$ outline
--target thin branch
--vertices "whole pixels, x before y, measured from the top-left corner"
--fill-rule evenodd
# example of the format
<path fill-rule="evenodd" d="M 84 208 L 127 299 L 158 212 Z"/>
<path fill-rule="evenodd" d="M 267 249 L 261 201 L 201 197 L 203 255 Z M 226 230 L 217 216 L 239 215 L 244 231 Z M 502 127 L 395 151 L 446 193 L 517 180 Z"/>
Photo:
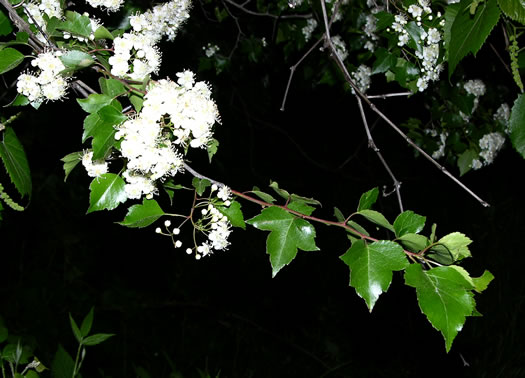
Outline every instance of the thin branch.
<path fill-rule="evenodd" d="M 192 168 L 185 162 L 183 164 L 186 171 L 190 172 L 193 176 L 198 178 L 201 179 L 205 179 L 218 186 L 226 186 L 224 183 L 220 182 L 203 175 L 196 171 Z"/>
<path fill-rule="evenodd" d="M 329 27 L 324 0 L 320 0 L 323 13 L 325 28 L 325 45 L 329 47 L 331 52 L 332 57 L 340 69 L 349 85 L 353 88 L 356 94 L 376 113 L 405 140 L 409 144 L 424 156 L 428 160 L 433 164 L 441 171 L 472 196 L 485 207 L 491 206 L 487 202 L 483 200 L 464 184 L 455 177 L 423 150 L 418 146 L 385 115 L 362 93 L 353 81 L 344 64 L 336 52 L 335 48 L 332 43 L 330 38 Z"/>
<path fill-rule="evenodd" d="M 395 93 L 391 93 L 376 95 L 366 95 L 368 99 L 375 99 L 373 98 L 385 99 L 390 97 L 409 96 L 415 94 L 412 92 L 399 92 Z"/>
<path fill-rule="evenodd" d="M 491 42 L 489 45 L 499 60 L 502 64 L 505 69 L 507 70 L 507 72 L 512 74 L 511 70 L 507 64 L 500 55 L 496 49 Z"/>
<path fill-rule="evenodd" d="M 306 19 L 312 17 L 312 13 L 304 14 L 279 15 L 272 14 L 268 12 L 262 13 L 253 11 L 246 8 L 243 6 L 247 3 L 241 4 L 233 2 L 235 1 L 229 0 L 223 0 L 230 4 L 248 14 L 255 16 L 259 16 L 268 17 L 276 19 Z"/>
<path fill-rule="evenodd" d="M 365 113 L 363 108 L 361 99 L 357 96 L 356 96 L 362 120 L 363 120 L 363 124 L 365 128 L 368 139 L 368 146 L 374 150 L 378 156 L 378 157 L 388 173 L 392 179 L 394 183 L 394 190 L 396 193 L 400 210 L 400 212 L 403 212 L 403 205 L 401 196 L 400 192 L 401 184 L 396 178 L 390 168 L 386 161 L 383 157 L 379 149 L 376 145 L 372 137 L 367 121 Z"/>
<path fill-rule="evenodd" d="M 31 30 L 29 26 L 25 20 L 21 18 L 13 7 L 8 0 L 0 0 L 0 2 L 8 12 L 10 18 L 20 31 L 26 32 L 29 36 L 29 42 L 34 49 L 38 52 L 44 51 L 44 46 L 42 43 L 35 35 Z"/>
<path fill-rule="evenodd" d="M 285 91 L 285 92 L 280 110 L 283 111 L 285 110 L 285 105 L 287 98 L 292 79 L 296 69 L 309 54 L 318 46 L 323 39 L 324 38 L 320 38 L 299 60 L 296 64 L 290 67 L 290 74 Z"/>

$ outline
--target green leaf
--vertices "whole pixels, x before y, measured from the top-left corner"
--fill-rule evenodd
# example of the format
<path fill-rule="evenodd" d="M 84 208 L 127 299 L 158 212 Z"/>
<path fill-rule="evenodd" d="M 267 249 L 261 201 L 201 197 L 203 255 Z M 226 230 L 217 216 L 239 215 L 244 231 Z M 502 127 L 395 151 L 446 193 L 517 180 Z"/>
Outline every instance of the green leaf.
<path fill-rule="evenodd" d="M 393 232 L 395 232 L 394 228 L 386 219 L 382 214 L 376 211 L 372 210 L 362 210 L 355 213 L 356 214 L 362 215 L 370 221 L 387 229 Z"/>
<path fill-rule="evenodd" d="M 363 240 L 355 241 L 345 254 L 340 257 L 350 268 L 350 286 L 354 287 L 358 295 L 365 300 L 370 312 L 371 312 L 380 295 L 388 290 L 393 276 L 392 272 L 402 270 L 409 266 L 408 262 L 402 247 L 397 243 L 390 241 L 380 241 L 369 244 Z"/>
<path fill-rule="evenodd" d="M 498 0 L 498 5 L 505 15 L 512 19 L 525 25 L 525 8 L 523 3 L 519 0 Z"/>
<path fill-rule="evenodd" d="M 91 22 L 89 17 L 82 15 L 76 12 L 69 11 L 65 12 L 66 20 L 56 27 L 57 29 L 65 31 L 70 33 L 74 35 L 81 36 L 85 38 L 89 38 L 92 32 L 91 26 Z"/>
<path fill-rule="evenodd" d="M 72 316 L 70 312 L 69 315 L 69 316 L 71 328 L 75 337 L 78 342 L 81 342 L 82 338 L 82 335 L 78 326 Z"/>
<path fill-rule="evenodd" d="M 110 31 L 103 26 L 99 26 L 94 33 L 95 39 L 96 40 L 104 39 L 108 39 L 113 40 L 114 38 Z"/>
<path fill-rule="evenodd" d="M 148 226 L 164 215 L 166 214 L 160 207 L 157 202 L 158 201 L 153 200 L 143 199 L 142 204 L 137 204 L 130 207 L 123 221 L 118 223 L 121 225 L 132 228 L 142 228 Z"/>
<path fill-rule="evenodd" d="M 445 236 L 441 238 L 438 242 L 439 243 L 447 247 L 447 248 L 453 256 L 455 261 L 472 256 L 467 246 L 473 241 L 467 237 L 463 234 L 458 232 L 454 232 Z"/>
<path fill-rule="evenodd" d="M 416 288 L 418 302 L 421 310 L 427 317 L 433 327 L 440 331 L 445 339 L 446 351 L 450 350 L 453 341 L 457 334 L 462 328 L 466 320 L 466 317 L 472 315 L 475 305 L 473 295 L 470 290 L 473 289 L 472 285 L 464 278 L 462 274 L 452 267 L 437 267 L 424 272 L 420 264 L 412 264 L 405 270 L 405 281 L 407 285 Z"/>
<path fill-rule="evenodd" d="M 106 209 L 111 210 L 115 209 L 119 204 L 124 202 L 128 199 L 125 190 L 125 181 L 119 176 L 112 173 L 106 173 L 94 179 L 90 185 L 90 206 L 86 212 L 89 213 Z"/>
<path fill-rule="evenodd" d="M 372 74 L 383 73 L 389 70 L 395 66 L 397 61 L 397 57 L 389 52 L 385 48 L 379 47 L 375 52 L 376 59 L 373 65 L 372 70 Z"/>
<path fill-rule="evenodd" d="M 509 123 L 510 133 L 510 138 L 513 146 L 520 155 L 525 159 L 525 96 L 522 94 L 520 94 L 515 101 L 513 106 L 511 112 Z"/>
<path fill-rule="evenodd" d="M 54 378 L 71 378 L 73 375 L 74 366 L 74 362 L 72 358 L 66 350 L 60 345 L 59 345 L 52 362 L 51 367 L 51 373 Z"/>
<path fill-rule="evenodd" d="M 377 199 L 379 191 L 377 187 L 372 189 L 361 195 L 358 207 L 358 211 L 370 209 Z"/>
<path fill-rule="evenodd" d="M 196 191 L 199 196 L 202 196 L 207 187 L 211 186 L 211 182 L 207 179 L 200 179 L 196 177 L 194 177 L 192 181 L 192 184 Z"/>
<path fill-rule="evenodd" d="M 243 214 L 241 210 L 241 204 L 236 201 L 232 201 L 229 207 L 218 205 L 216 207 L 222 214 L 226 216 L 232 225 L 232 226 L 237 227 L 244 229 L 246 227 Z"/>
<path fill-rule="evenodd" d="M 292 201 L 288 203 L 287 207 L 290 209 L 298 212 L 305 215 L 311 215 L 312 213 L 315 209 L 314 207 L 310 206 L 305 203 L 301 201 Z"/>
<path fill-rule="evenodd" d="M 342 212 L 336 207 L 334 207 L 334 215 L 339 222 L 344 222 L 345 218 Z"/>
<path fill-rule="evenodd" d="M 83 320 L 80 329 L 81 336 L 84 338 L 88 335 L 91 329 L 93 321 L 94 315 L 94 308 L 93 306 Z"/>
<path fill-rule="evenodd" d="M 216 153 L 218 149 L 219 143 L 218 139 L 212 138 L 210 142 L 209 142 L 207 146 L 207 151 L 210 164 L 211 162 L 213 157 Z"/>
<path fill-rule="evenodd" d="M 411 233 L 407 233 L 397 239 L 398 242 L 404 246 L 404 247 L 412 252 L 418 252 L 426 248 L 429 244 L 428 238 L 422 235 Z"/>
<path fill-rule="evenodd" d="M 440 244 L 436 244 L 429 249 L 426 254 L 426 257 L 444 265 L 449 265 L 453 264 L 456 260 L 454 256 L 449 249 L 445 246 Z"/>
<path fill-rule="evenodd" d="M 269 186 L 279 195 L 283 198 L 287 200 L 290 198 L 290 195 L 286 190 L 279 188 L 278 182 L 272 181 Z"/>
<path fill-rule="evenodd" d="M 102 77 L 98 79 L 101 90 L 103 94 L 112 98 L 116 97 L 123 94 L 127 93 L 127 89 L 125 87 L 123 83 L 118 80 L 114 79 L 107 79 Z"/>
<path fill-rule="evenodd" d="M 0 343 L 2 343 L 6 340 L 7 340 L 9 333 L 8 334 L 8 329 L 2 325 L 0 325 Z"/>
<path fill-rule="evenodd" d="M 470 52 L 476 55 L 479 50 L 498 21 L 500 15 L 500 11 L 497 5 L 497 0 L 487 0 L 478 6 L 475 15 L 473 16 L 467 11 L 472 1 L 470 0 L 461 0 L 459 9 L 450 30 L 450 43 L 444 47 L 448 50 L 449 74 L 449 79 L 458 63 Z"/>
<path fill-rule="evenodd" d="M 259 215 L 245 222 L 261 230 L 271 231 L 267 239 L 267 252 L 270 256 L 273 277 L 286 265 L 290 263 L 295 258 L 298 249 L 305 251 L 313 251 L 318 250 L 314 240 L 316 233 L 314 227 L 307 221 L 294 216 L 280 208 L 272 206 L 264 209 Z"/>
<path fill-rule="evenodd" d="M 115 334 L 108 334 L 98 333 L 100 334 L 95 334 L 87 337 L 82 341 L 82 345 L 87 346 L 93 346 L 99 344 L 103 342 L 114 335 Z"/>
<path fill-rule="evenodd" d="M 24 59 L 24 55 L 15 49 L 8 47 L 0 50 L 0 75 L 13 69 L 19 65 Z"/>
<path fill-rule="evenodd" d="M 77 50 L 70 50 L 63 54 L 60 59 L 66 68 L 73 71 L 79 70 L 87 67 L 91 65 L 95 62 L 91 55 L 81 51 Z"/>
<path fill-rule="evenodd" d="M 268 203 L 272 203 L 276 201 L 274 197 L 264 192 L 260 191 L 258 187 L 254 186 L 253 190 L 250 192 L 252 193 L 264 201 Z"/>
<path fill-rule="evenodd" d="M 22 197 L 28 195 L 31 198 L 32 188 L 32 184 L 29 166 L 26 155 L 23 148 L 14 131 L 11 127 L 6 127 L 3 133 L 3 137 L 0 143 L 0 157 L 4 164 L 6 170 L 12 182 Z"/>
<path fill-rule="evenodd" d="M 97 117 L 90 118 L 93 114 L 87 117 L 84 123 L 84 135 L 93 137 L 92 145 L 93 149 L 93 160 L 98 160 L 104 158 L 107 153 L 116 142 L 114 136 L 116 132 L 115 126 L 116 126 L 127 120 L 127 117 L 121 113 L 119 109 L 112 105 L 108 105 L 103 107 L 96 112 Z"/>
<path fill-rule="evenodd" d="M 491 281 L 495 278 L 494 277 L 490 271 L 486 270 L 485 270 L 482 276 L 478 277 L 472 277 L 472 279 L 474 286 L 474 290 L 479 293 L 480 293 L 486 289 Z"/>
<path fill-rule="evenodd" d="M 393 226 L 395 230 L 396 237 L 400 237 L 404 235 L 409 233 L 413 233 L 417 234 L 423 229 L 426 221 L 426 217 L 416 214 L 412 211 L 409 210 L 402 213 L 398 216 L 394 222 Z"/>
<path fill-rule="evenodd" d="M 112 98 L 111 96 L 104 94 L 90 94 L 87 98 L 81 99 L 77 99 L 77 101 L 84 111 L 88 113 L 95 113 L 102 108 L 111 104 Z"/>
<path fill-rule="evenodd" d="M 67 155 L 60 160 L 64 162 L 63 167 L 65 174 L 64 182 L 66 181 L 69 175 L 74 168 L 81 162 L 83 153 L 80 151 L 78 152 L 74 152 Z"/>
<path fill-rule="evenodd" d="M 473 149 L 467 149 L 459 156 L 458 161 L 458 167 L 460 170 L 460 176 L 461 176 L 468 172 L 472 167 L 472 163 L 474 159 L 478 157 L 478 153 Z"/>
<path fill-rule="evenodd" d="M 0 11 L 0 36 L 4 36 L 8 35 L 13 31 L 10 20 L 9 19 L 1 9 Z"/>

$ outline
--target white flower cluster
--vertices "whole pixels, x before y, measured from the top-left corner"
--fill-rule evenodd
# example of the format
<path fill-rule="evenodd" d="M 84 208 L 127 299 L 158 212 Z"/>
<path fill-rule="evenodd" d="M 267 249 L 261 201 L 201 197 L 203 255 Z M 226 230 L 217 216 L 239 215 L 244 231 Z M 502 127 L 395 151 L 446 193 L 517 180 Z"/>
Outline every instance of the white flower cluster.
<path fill-rule="evenodd" d="M 304 37 L 306 42 L 308 42 L 310 39 L 313 32 L 317 26 L 318 24 L 315 18 L 310 18 L 305 22 L 307 22 L 306 27 L 305 25 L 302 29 L 302 33 Z"/>
<path fill-rule="evenodd" d="M 208 43 L 207 46 L 203 46 L 203 48 L 201 48 L 205 51 L 205 55 L 209 58 L 213 56 L 219 51 L 219 47 L 217 45 L 213 45 L 210 43 Z"/>
<path fill-rule="evenodd" d="M 442 36 L 439 30 L 433 27 L 426 30 L 422 25 L 422 19 L 432 20 L 434 16 L 428 0 L 418 0 L 418 4 L 413 4 L 408 7 L 407 11 L 412 20 L 420 30 L 420 40 L 415 42 L 420 45 L 415 52 L 416 57 L 420 59 L 421 73 L 416 84 L 419 91 L 423 91 L 427 88 L 430 81 L 438 81 L 439 75 L 443 68 L 439 61 L 440 53 L 440 47 L 442 43 Z M 398 46 L 403 47 L 409 42 L 410 38 L 407 28 L 409 21 L 405 14 L 397 14 L 394 18 L 391 28 L 395 33 L 398 33 Z M 444 27 L 444 18 L 439 22 L 439 26 Z M 438 19 L 442 16 L 439 11 L 436 15 Z"/>
<path fill-rule="evenodd" d="M 474 95 L 475 97 L 479 97 L 485 94 L 486 90 L 485 84 L 481 80 L 477 79 L 473 80 L 470 80 L 464 83 L 464 89 L 470 94 Z"/>
<path fill-rule="evenodd" d="M 368 39 L 364 47 L 372 52 L 375 50 L 375 45 L 373 41 L 377 41 L 378 37 L 375 33 L 375 32 L 377 28 L 377 18 L 372 14 L 370 14 L 366 16 L 366 22 L 363 28 L 363 30 Z"/>
<path fill-rule="evenodd" d="M 229 246 L 228 238 L 231 232 L 231 224 L 226 216 L 220 213 L 220 211 L 210 202 L 207 207 L 200 212 L 203 216 L 200 223 L 201 224 L 200 229 L 207 234 L 208 240 L 196 247 L 195 259 L 199 259 L 204 256 L 211 254 L 215 250 L 224 250 Z M 229 207 L 231 203 L 231 192 L 229 188 L 225 186 L 218 187 L 215 183 L 211 188 L 212 193 L 217 191 L 217 197 L 222 201 L 224 206 Z M 186 251 L 189 255 L 194 251 L 190 247 Z"/>
<path fill-rule="evenodd" d="M 170 80 L 161 80 L 152 84 L 144 98 L 143 108 L 138 116 L 128 120 L 118 127 L 114 138 L 121 141 L 120 149 L 123 157 L 128 158 L 127 169 L 123 174 L 127 183 L 125 189 L 129 199 L 137 199 L 144 195 L 150 199 L 156 192 L 154 181 L 174 175 L 183 168 L 183 160 L 182 153 L 178 151 L 177 145 L 181 145 L 181 151 L 187 146 L 205 148 L 212 136 L 211 128 L 219 118 L 217 107 L 211 98 L 211 92 L 206 83 L 202 82 L 195 83 L 194 74 L 190 71 L 185 71 L 177 74 L 178 78 L 177 84 Z M 173 143 L 170 139 L 171 135 L 177 138 Z"/>
<path fill-rule="evenodd" d="M 86 0 L 88 4 L 92 6 L 92 7 L 105 9 L 110 12 L 114 12 L 121 8 L 122 3 L 123 5 L 124 0 Z"/>
<path fill-rule="evenodd" d="M 57 100 L 61 98 L 65 95 L 68 84 L 66 80 L 59 73 L 66 68 L 58 57 L 63 54 L 59 51 L 54 51 L 40 54 L 31 61 L 32 66 L 39 69 L 38 74 L 25 73 L 20 75 L 17 82 L 17 91 L 27 97 L 30 102 L 41 102 L 45 100 Z"/>
<path fill-rule="evenodd" d="M 437 160 L 445 155 L 446 140 L 449 134 L 445 131 L 440 134 L 440 139 L 438 143 L 438 149 L 433 152 L 432 154 L 432 158 Z M 433 135 L 435 137 L 436 133 L 433 129 L 432 131 L 434 131 Z"/>
<path fill-rule="evenodd" d="M 475 159 L 472 163 L 472 169 L 478 169 L 484 166 L 491 164 L 499 151 L 503 146 L 505 142 L 505 137 L 501 134 L 497 132 L 493 132 L 485 135 L 480 139 L 479 144 L 481 151 L 479 154 L 480 159 Z"/>
<path fill-rule="evenodd" d="M 28 22 L 32 24 L 35 20 L 40 28 L 44 28 L 46 24 L 42 14 L 46 14 L 48 18 L 55 17 L 62 20 L 63 13 L 60 0 L 40 0 L 42 1 L 32 2 L 26 5 L 25 6 L 25 12 L 32 16 L 28 18 Z M 45 42 L 45 38 L 38 33 L 39 37 Z"/>
<path fill-rule="evenodd" d="M 334 46 L 336 53 L 341 60 L 343 61 L 347 58 L 348 54 L 345 42 L 343 40 L 339 35 L 336 35 L 331 37 L 331 41 Z"/>
<path fill-rule="evenodd" d="M 120 37 L 114 38 L 114 54 L 108 61 L 112 67 L 111 72 L 113 75 L 121 77 L 128 77 L 134 80 L 141 80 L 151 73 L 157 73 L 161 62 L 161 55 L 156 45 L 163 36 L 167 36 L 168 40 L 173 40 L 176 34 L 178 29 L 189 16 L 190 0 L 173 0 L 169 2 L 158 6 L 142 14 L 138 14 L 130 17 L 130 23 L 134 32 L 129 33 L 125 33 Z"/>
<path fill-rule="evenodd" d="M 289 0 L 288 2 L 288 6 L 293 9 L 294 8 L 302 5 L 303 1 L 304 0 Z"/>
<path fill-rule="evenodd" d="M 103 160 L 99 160 L 95 161 L 92 160 L 93 152 L 91 151 L 86 151 L 82 156 L 82 164 L 85 168 L 87 172 L 89 177 L 98 177 L 108 172 L 108 163 Z"/>
<path fill-rule="evenodd" d="M 508 127 L 509 129 L 510 111 L 511 113 L 510 108 L 508 104 L 504 103 L 502 103 L 493 116 L 494 120 L 501 122 L 505 127 L 505 132 L 509 133 Z"/>
<path fill-rule="evenodd" d="M 369 89 L 371 82 L 371 77 L 372 73 L 371 68 L 365 65 L 360 65 L 357 69 L 356 71 L 351 74 L 355 81 L 355 83 L 361 92 L 364 93 Z M 352 90 L 352 94 L 354 92 L 353 88 Z"/>

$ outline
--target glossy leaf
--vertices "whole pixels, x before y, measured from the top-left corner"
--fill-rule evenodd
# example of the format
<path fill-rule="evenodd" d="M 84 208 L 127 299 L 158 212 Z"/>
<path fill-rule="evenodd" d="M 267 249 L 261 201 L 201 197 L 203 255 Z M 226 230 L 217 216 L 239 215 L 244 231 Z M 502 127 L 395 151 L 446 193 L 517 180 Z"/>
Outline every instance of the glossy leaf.
<path fill-rule="evenodd" d="M 121 225 L 132 228 L 142 228 L 148 226 L 153 223 L 165 214 L 156 201 L 152 199 L 150 200 L 144 198 L 142 204 L 137 204 L 130 207 L 123 221 L 118 223 Z"/>
<path fill-rule="evenodd" d="M 449 73 L 449 78 L 451 77 L 458 63 L 469 53 L 476 55 L 479 50 L 498 21 L 500 16 L 500 11 L 497 4 L 497 0 L 486 0 L 478 6 L 474 16 L 472 16 L 468 10 L 472 0 L 461 0 L 458 11 L 450 30 L 450 42 L 444 46 L 448 50 Z"/>
<path fill-rule="evenodd" d="M 474 287 L 464 278 L 462 274 L 452 267 L 438 267 L 425 271 L 420 264 L 412 264 L 405 270 L 405 281 L 407 285 L 416 288 L 417 297 L 421 311 L 425 314 L 432 325 L 441 332 L 444 337 L 447 353 L 450 349 L 453 341 L 457 334 L 462 328 L 465 322 L 467 316 L 471 316 L 474 310 L 475 304 L 471 291 Z"/>
<path fill-rule="evenodd" d="M 91 26 L 91 22 L 89 17 L 82 15 L 76 12 L 67 11 L 65 15 L 66 16 L 66 20 L 56 27 L 59 29 L 68 32 L 74 35 L 80 36 L 85 38 L 89 38 L 92 32 Z"/>
<path fill-rule="evenodd" d="M 525 159 L 525 96 L 521 93 L 517 98 L 512 108 L 511 113 L 509 124 L 510 130 L 510 137 L 513 146 L 520 155 Z"/>
<path fill-rule="evenodd" d="M 226 216 L 232 225 L 232 226 L 237 227 L 244 229 L 246 227 L 243 214 L 241 210 L 241 204 L 236 201 L 232 201 L 229 207 L 218 205 L 216 207 L 222 214 Z"/>
<path fill-rule="evenodd" d="M 408 210 L 409 211 L 405 211 L 398 216 L 394 222 L 393 226 L 395 230 L 396 237 L 400 237 L 406 234 L 411 233 L 417 234 L 423 229 L 426 221 L 426 217 L 416 214 L 412 211 Z"/>
<path fill-rule="evenodd" d="M 84 129 L 83 140 L 90 136 L 93 137 L 92 145 L 93 149 L 93 160 L 98 160 L 104 158 L 107 153 L 116 142 L 114 136 L 116 131 L 115 127 L 128 119 L 126 116 L 122 114 L 120 110 L 112 104 L 101 108 L 96 112 L 87 117 L 84 122 Z"/>
<path fill-rule="evenodd" d="M 0 50 L 0 75 L 13 69 L 19 65 L 24 60 L 24 55 L 17 50 L 10 47 Z"/>
<path fill-rule="evenodd" d="M 69 50 L 60 57 L 60 59 L 66 68 L 73 71 L 85 68 L 91 66 L 95 62 L 91 55 L 81 51 L 77 50 Z"/>
<path fill-rule="evenodd" d="M 80 151 L 78 152 L 74 152 L 67 155 L 60 160 L 64 162 L 63 167 L 65 173 L 64 182 L 66 181 L 69 175 L 74 168 L 81 162 L 82 158 L 82 152 Z"/>
<path fill-rule="evenodd" d="M 385 228 L 386 228 L 391 231 L 394 232 L 394 228 L 382 214 L 376 211 L 372 210 L 361 210 L 355 213 L 363 216 L 370 221 Z"/>
<path fill-rule="evenodd" d="M 424 249 L 430 244 L 428 238 L 422 235 L 412 233 L 408 233 L 398 238 L 397 241 L 401 244 L 407 249 L 412 252 L 418 252 Z"/>
<path fill-rule="evenodd" d="M 315 243 L 315 237 L 316 233 L 314 227 L 307 221 L 294 216 L 280 208 L 272 206 L 264 209 L 259 215 L 245 222 L 261 230 L 271 231 L 267 239 L 267 252 L 270 256 L 273 277 L 285 266 L 291 262 L 296 256 L 298 248 L 305 251 L 314 251 L 318 249 Z"/>
<path fill-rule="evenodd" d="M 518 0 L 498 0 L 498 5 L 505 15 L 512 19 L 525 25 L 525 5 L 522 1 Z"/>
<path fill-rule="evenodd" d="M 447 248 L 453 256 L 455 260 L 459 260 L 471 256 L 468 246 L 473 241 L 463 234 L 458 232 L 454 232 L 445 236 L 441 238 L 438 242 L 439 243 L 447 247 Z"/>
<path fill-rule="evenodd" d="M 106 39 L 108 39 L 113 40 L 114 38 L 110 31 L 103 26 L 99 26 L 94 32 L 95 40 Z"/>
<path fill-rule="evenodd" d="M 2 134 L 2 139 L 0 142 L 0 157 L 11 180 L 20 194 L 24 196 L 28 195 L 31 196 L 32 188 L 32 184 L 29 164 L 24 150 L 14 131 L 11 127 L 6 127 Z"/>
<path fill-rule="evenodd" d="M 300 213 L 308 216 L 311 215 L 315 208 L 301 201 L 292 201 L 288 203 L 287 207 L 292 210 L 296 211 Z"/>
<path fill-rule="evenodd" d="M 95 113 L 102 108 L 111 104 L 112 99 L 109 95 L 103 94 L 92 94 L 85 98 L 81 99 L 77 99 L 77 101 L 84 111 L 88 113 Z"/>
<path fill-rule="evenodd" d="M 115 335 L 113 334 L 108 334 L 98 333 L 100 334 L 95 334 L 87 337 L 82 341 L 82 345 L 87 346 L 92 346 L 97 345 L 103 342 L 113 336 Z"/>
<path fill-rule="evenodd" d="M 393 271 L 397 271 L 405 269 L 409 264 L 402 247 L 397 243 L 390 241 L 380 241 L 369 244 L 363 240 L 359 240 L 354 242 L 348 251 L 340 257 L 350 268 L 350 286 L 354 287 L 358 295 L 365 300 L 370 312 L 371 312 L 380 295 L 388 290 L 392 279 Z"/>
<path fill-rule="evenodd" d="M 90 185 L 90 206 L 86 212 L 89 213 L 106 209 L 109 210 L 115 209 L 119 204 L 124 202 L 128 199 L 125 190 L 125 181 L 119 176 L 112 173 L 106 173 L 94 179 Z"/>
<path fill-rule="evenodd" d="M 379 192 L 378 188 L 377 187 L 368 191 L 361 195 L 359 202 L 358 209 L 357 208 L 358 211 L 370 209 L 375 202 L 376 202 Z"/>

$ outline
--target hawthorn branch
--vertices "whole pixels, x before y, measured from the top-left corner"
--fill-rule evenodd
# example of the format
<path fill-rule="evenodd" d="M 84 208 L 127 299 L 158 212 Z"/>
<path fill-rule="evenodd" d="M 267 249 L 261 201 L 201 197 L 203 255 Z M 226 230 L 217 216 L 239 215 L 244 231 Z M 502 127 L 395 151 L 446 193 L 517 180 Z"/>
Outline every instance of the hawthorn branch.
<path fill-rule="evenodd" d="M 416 144 L 396 125 L 371 102 L 366 95 L 362 93 L 353 81 L 344 64 L 337 54 L 330 37 L 330 26 L 327 18 L 327 14 L 324 0 L 320 0 L 323 12 L 323 16 L 325 27 L 325 45 L 330 48 L 331 56 L 341 71 L 347 82 L 353 89 L 357 95 L 394 130 L 405 139 L 405 141 L 419 152 L 428 160 L 433 164 L 443 173 L 451 179 L 485 207 L 489 207 L 490 205 L 454 176 L 444 167 L 436 161 Z"/>
<path fill-rule="evenodd" d="M 29 26 L 18 14 L 14 7 L 10 4 L 9 0 L 0 0 L 0 2 L 9 13 L 9 17 L 13 22 L 20 32 L 21 31 L 26 32 L 29 36 L 29 41 L 28 41 L 32 48 L 39 52 L 43 51 L 45 46 L 42 43 L 31 30 Z"/>
<path fill-rule="evenodd" d="M 394 183 L 394 190 L 396 193 L 400 210 L 400 212 L 403 212 L 403 205 L 400 192 L 401 184 L 396 178 L 393 173 L 386 161 L 383 157 L 379 149 L 376 145 L 371 134 L 367 121 L 360 97 L 356 96 L 361 116 L 366 132 L 368 140 L 368 146 L 374 150 L 378 156 L 379 159 L 392 179 Z M 386 196 L 386 194 L 383 195 Z"/>

